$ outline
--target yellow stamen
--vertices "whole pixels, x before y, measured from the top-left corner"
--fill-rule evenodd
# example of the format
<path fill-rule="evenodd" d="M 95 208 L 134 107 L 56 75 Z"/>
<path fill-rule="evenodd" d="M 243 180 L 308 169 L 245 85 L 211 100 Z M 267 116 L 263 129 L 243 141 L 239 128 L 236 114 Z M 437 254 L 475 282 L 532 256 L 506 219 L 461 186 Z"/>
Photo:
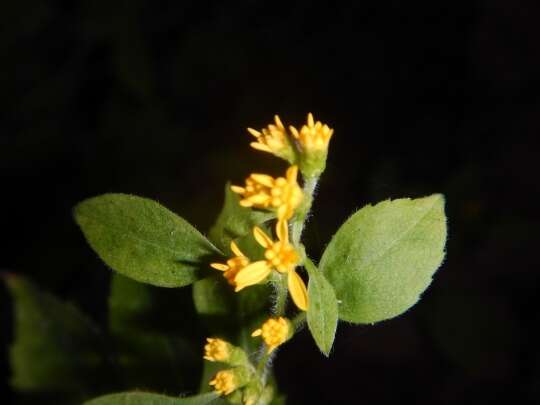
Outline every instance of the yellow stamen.
<path fill-rule="evenodd" d="M 270 353 L 276 348 L 280 345 L 284 343 L 290 336 L 290 321 L 283 317 L 276 318 L 271 318 L 266 321 L 261 327 L 253 332 L 251 336 L 253 337 L 262 336 L 263 340 L 267 346 L 267 352 Z"/>
<path fill-rule="evenodd" d="M 207 343 L 204 348 L 205 352 L 203 358 L 209 361 L 216 362 L 214 361 L 225 362 L 230 358 L 231 352 L 231 348 L 229 343 L 221 339 L 215 338 L 207 338 Z"/>
<path fill-rule="evenodd" d="M 282 177 L 274 178 L 268 175 L 255 173 L 250 175 L 245 182 L 245 187 L 235 186 L 231 186 L 232 191 L 243 196 L 239 204 L 245 207 L 249 207 L 276 210 L 279 219 L 290 219 L 293 215 L 295 210 L 300 204 L 303 197 L 303 193 L 297 182 L 298 166 L 290 166 L 286 173 L 286 177 Z"/>

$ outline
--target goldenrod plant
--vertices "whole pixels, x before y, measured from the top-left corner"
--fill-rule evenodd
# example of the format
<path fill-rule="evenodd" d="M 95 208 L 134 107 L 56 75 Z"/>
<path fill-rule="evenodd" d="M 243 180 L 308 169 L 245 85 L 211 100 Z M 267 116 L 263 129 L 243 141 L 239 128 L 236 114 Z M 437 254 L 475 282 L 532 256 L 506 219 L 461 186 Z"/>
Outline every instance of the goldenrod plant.
<path fill-rule="evenodd" d="M 327 245 L 319 261 L 307 256 L 302 237 L 320 176 L 324 173 L 327 156 L 334 130 L 309 114 L 306 123 L 300 127 L 288 126 L 276 115 L 273 123 L 260 130 L 247 129 L 255 139 L 251 144 L 256 153 L 268 153 L 287 162 L 287 167 L 278 178 L 254 169 L 241 185 L 226 185 L 224 207 L 207 236 L 183 219 L 151 199 L 123 194 L 107 194 L 85 200 L 74 208 L 74 217 L 90 246 L 114 272 L 109 305 L 111 335 L 116 338 L 118 354 L 102 353 L 103 338 L 77 309 L 35 289 L 31 283 L 17 276 L 5 277 L 16 302 L 16 340 L 11 351 L 15 387 L 35 389 L 47 384 L 61 386 L 67 381 L 77 385 L 73 371 L 82 364 L 86 378 L 97 379 L 102 371 L 111 367 L 127 370 L 136 366 L 145 373 L 153 373 L 153 361 L 160 358 L 160 344 L 186 352 L 203 364 L 199 393 L 185 392 L 180 387 L 175 395 L 143 391 L 147 383 L 125 387 L 127 391 L 85 399 L 87 405 L 132 404 L 226 404 L 261 405 L 285 403 L 273 377 L 272 362 L 282 347 L 305 326 L 323 355 L 330 356 L 339 320 L 354 324 L 372 324 L 398 316 L 413 306 L 430 283 L 445 254 L 446 226 L 443 196 L 438 194 L 416 199 L 402 198 L 365 206 L 344 222 Z M 143 330 L 136 326 L 147 314 L 154 295 L 171 294 L 192 284 L 193 308 L 208 334 L 193 347 L 185 341 L 172 345 L 168 332 Z M 59 336 L 70 344 L 54 348 L 54 359 L 31 369 L 24 360 L 31 353 L 49 349 L 48 343 Z M 45 333 L 30 336 L 28 330 L 47 317 L 54 321 Z M 83 348 L 75 357 L 70 352 L 74 342 Z M 167 312 L 182 312 L 185 307 L 169 306 Z M 100 386 L 98 392 L 107 393 L 107 387 Z M 111 383 L 109 392 L 116 392 L 115 384 Z"/>

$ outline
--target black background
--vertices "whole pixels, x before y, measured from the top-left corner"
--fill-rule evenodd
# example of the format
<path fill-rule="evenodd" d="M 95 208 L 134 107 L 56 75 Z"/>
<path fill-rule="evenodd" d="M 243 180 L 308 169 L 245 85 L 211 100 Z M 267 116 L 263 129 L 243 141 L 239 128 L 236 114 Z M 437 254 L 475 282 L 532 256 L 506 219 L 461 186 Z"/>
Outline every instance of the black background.
<path fill-rule="evenodd" d="M 109 273 L 86 244 L 71 217 L 71 208 L 81 199 L 111 191 L 131 193 L 155 199 L 206 231 L 220 208 L 225 181 L 240 183 L 251 170 L 280 175 L 286 166 L 263 153 L 249 150 L 246 127 L 263 128 L 277 112 L 286 123 L 300 125 L 309 111 L 335 129 L 326 172 L 322 180 L 307 233 L 310 253 L 317 258 L 339 225 L 359 207 L 388 198 L 416 197 L 439 192 L 446 194 L 449 231 L 446 261 L 418 305 L 399 318 L 373 326 L 340 325 L 331 359 L 321 356 L 306 332 L 282 349 L 275 364 L 279 385 L 293 403 L 399 403 L 434 404 L 532 400 L 539 395 L 540 362 L 535 304 L 539 265 L 533 246 L 538 223 L 537 150 L 531 144 L 540 129 L 539 3 L 533 0 L 328 2 L 292 1 L 191 2 L 187 1 L 24 1 L 1 3 L 0 162 L 1 228 L 0 268 L 27 275 L 57 295 L 75 302 L 98 321 L 104 323 Z M 11 338 L 10 300 L 2 290 L 2 373 L 9 404 L 7 346 Z"/>

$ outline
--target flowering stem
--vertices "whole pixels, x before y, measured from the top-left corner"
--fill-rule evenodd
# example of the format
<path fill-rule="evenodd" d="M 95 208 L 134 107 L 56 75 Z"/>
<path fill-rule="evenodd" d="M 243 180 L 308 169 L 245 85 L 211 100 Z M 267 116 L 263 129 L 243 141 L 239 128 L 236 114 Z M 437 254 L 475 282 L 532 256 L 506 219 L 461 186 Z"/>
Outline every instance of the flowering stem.
<path fill-rule="evenodd" d="M 312 204 L 316 188 L 319 178 L 318 176 L 314 176 L 305 178 L 303 190 L 304 196 L 304 202 L 297 213 L 296 220 L 292 223 L 291 228 L 291 237 L 293 245 L 297 246 L 300 242 L 301 237 L 305 224 L 305 222 L 311 209 Z"/>
<path fill-rule="evenodd" d="M 274 284 L 276 291 L 276 300 L 274 310 L 274 316 L 284 316 L 287 298 L 288 288 L 286 274 L 277 274 L 276 280 L 275 280 Z"/>

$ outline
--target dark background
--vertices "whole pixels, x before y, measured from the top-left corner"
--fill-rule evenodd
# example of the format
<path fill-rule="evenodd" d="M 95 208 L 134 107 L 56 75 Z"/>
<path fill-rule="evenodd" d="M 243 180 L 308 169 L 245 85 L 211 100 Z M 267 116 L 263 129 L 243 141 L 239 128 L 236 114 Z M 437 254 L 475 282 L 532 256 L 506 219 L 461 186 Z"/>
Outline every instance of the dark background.
<path fill-rule="evenodd" d="M 535 305 L 539 265 L 531 236 L 537 233 L 538 211 L 537 149 L 531 145 L 540 128 L 540 53 L 538 48 L 540 4 L 534 0 L 329 2 L 291 1 L 192 2 L 188 1 L 35 1 L 1 2 L 0 162 L 1 228 L 0 268 L 30 276 L 43 287 L 79 305 L 95 319 L 104 324 L 109 273 L 86 244 L 71 217 L 71 207 L 81 199 L 111 191 L 131 193 L 155 199 L 206 231 L 221 207 L 223 185 L 228 179 L 239 184 L 251 170 L 280 174 L 286 166 L 265 154 L 249 149 L 246 127 L 263 128 L 277 112 L 286 123 L 300 125 L 309 111 L 335 129 L 326 172 L 322 180 L 307 234 L 311 254 L 317 258 L 334 231 L 356 208 L 388 198 L 416 197 L 438 192 L 446 194 L 449 231 L 446 260 L 419 304 L 401 317 L 373 326 L 340 325 L 331 359 L 322 357 L 306 332 L 282 349 L 275 365 L 279 385 L 293 403 L 439 404 L 530 400 L 539 396 L 540 360 L 537 347 L 539 336 L 532 327 L 540 320 Z M 2 374 L 8 398 L 6 352 L 11 336 L 10 300 L 2 290 Z"/>

